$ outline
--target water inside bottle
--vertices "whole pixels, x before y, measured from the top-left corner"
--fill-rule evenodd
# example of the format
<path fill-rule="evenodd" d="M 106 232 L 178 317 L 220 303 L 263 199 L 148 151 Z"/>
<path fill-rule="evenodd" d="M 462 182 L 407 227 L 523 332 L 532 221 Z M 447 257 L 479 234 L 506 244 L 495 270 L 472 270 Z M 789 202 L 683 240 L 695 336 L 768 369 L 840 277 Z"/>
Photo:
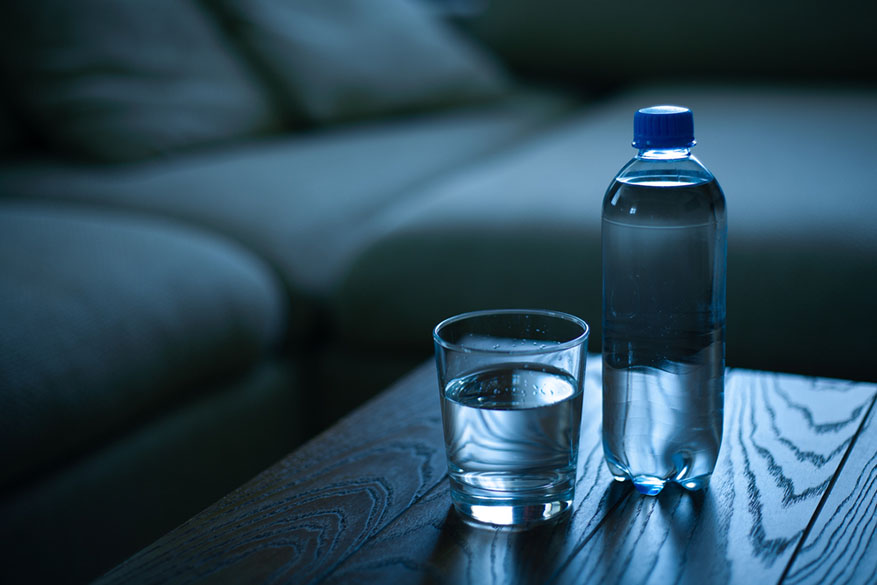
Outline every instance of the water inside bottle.
<path fill-rule="evenodd" d="M 724 370 L 725 284 L 725 230 L 724 197 L 714 179 L 700 180 L 677 177 L 673 180 L 615 181 L 604 199 L 603 224 L 604 320 L 603 327 L 603 441 L 607 462 L 616 479 L 630 479 L 641 493 L 656 494 L 670 481 L 689 489 L 704 488 L 715 465 L 722 437 Z"/>

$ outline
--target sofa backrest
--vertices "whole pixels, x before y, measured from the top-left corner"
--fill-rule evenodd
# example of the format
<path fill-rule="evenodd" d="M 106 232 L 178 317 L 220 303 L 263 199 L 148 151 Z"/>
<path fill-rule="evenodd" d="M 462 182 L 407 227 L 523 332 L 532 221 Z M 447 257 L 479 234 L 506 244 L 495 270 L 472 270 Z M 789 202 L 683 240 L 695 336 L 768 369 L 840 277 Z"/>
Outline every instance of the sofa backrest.
<path fill-rule="evenodd" d="M 103 0 L 33 0 L 11 3 L 0 22 L 0 83 L 7 91 L 23 125 L 58 155 L 90 162 L 128 162 L 173 154 L 181 150 L 242 140 L 312 124 L 327 124 L 496 98 L 508 89 L 502 69 L 417 0 L 296 0 L 155 0 L 150 2 Z M 0 119 L 0 155 L 5 137 Z"/>
<path fill-rule="evenodd" d="M 604 0 L 492 0 L 478 14 L 465 18 L 464 25 L 514 67 L 529 72 L 561 76 L 584 83 L 638 80 L 643 78 L 736 76 L 778 78 L 836 78 L 875 79 L 877 72 L 877 35 L 872 32 L 877 15 L 877 3 L 870 0 L 838 0 L 828 4 L 811 0 L 739 0 L 732 2 L 689 0 L 657 2 L 649 0 L 608 1 Z"/>

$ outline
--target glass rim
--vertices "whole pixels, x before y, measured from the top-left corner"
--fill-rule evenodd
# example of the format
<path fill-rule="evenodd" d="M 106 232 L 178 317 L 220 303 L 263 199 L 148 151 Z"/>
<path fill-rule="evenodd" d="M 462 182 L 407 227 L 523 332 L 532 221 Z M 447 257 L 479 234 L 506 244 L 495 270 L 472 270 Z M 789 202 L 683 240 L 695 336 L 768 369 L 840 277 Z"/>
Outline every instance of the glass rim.
<path fill-rule="evenodd" d="M 478 353 L 500 355 L 534 355 L 552 353 L 572 348 L 582 344 L 589 338 L 590 326 L 582 319 L 574 315 L 560 311 L 540 309 L 489 309 L 461 313 L 447 318 L 438 323 L 433 330 L 433 338 L 434 342 L 447 350 L 457 351 L 463 353 Z M 581 333 L 572 339 L 552 345 L 548 348 L 522 349 L 518 350 L 483 348 L 474 348 L 458 343 L 451 342 L 441 337 L 440 330 L 452 324 L 470 319 L 498 315 L 535 315 L 560 319 L 575 324 L 581 328 Z"/>

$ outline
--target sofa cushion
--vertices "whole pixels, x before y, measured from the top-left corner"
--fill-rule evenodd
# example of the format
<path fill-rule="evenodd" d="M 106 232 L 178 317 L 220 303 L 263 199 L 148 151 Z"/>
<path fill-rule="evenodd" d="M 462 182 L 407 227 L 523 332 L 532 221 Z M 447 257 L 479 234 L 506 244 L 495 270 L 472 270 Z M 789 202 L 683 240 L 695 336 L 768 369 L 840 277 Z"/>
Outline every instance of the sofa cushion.
<path fill-rule="evenodd" d="M 303 301 L 318 301 L 324 298 L 357 250 L 367 242 L 369 218 L 394 205 L 450 169 L 468 165 L 536 131 L 569 110 L 573 101 L 547 92 L 518 95 L 497 104 L 477 106 L 390 122 L 361 124 L 178 158 L 171 161 L 112 168 L 62 165 L 52 162 L 0 167 L 0 193 L 14 193 L 23 197 L 92 202 L 143 210 L 184 219 L 228 234 L 269 260 L 283 278 L 292 297 L 293 334 L 306 341 L 304 323 L 312 313 L 312 305 Z"/>
<path fill-rule="evenodd" d="M 423 4 L 409 0 L 333 0 L 205 0 L 219 12 L 257 66 L 269 76 L 288 106 L 310 120 L 326 122 L 369 116 L 495 97 L 504 90 L 505 84 L 497 64 L 427 11 Z"/>
<path fill-rule="evenodd" d="M 224 43 L 220 32 L 190 0 L 161 0 L 154 2 L 36 0 L 5 5 L 0 25 L 0 72 L 24 111 L 52 145 L 67 155 L 106 161 L 128 160 L 163 154 L 176 149 L 260 133 L 274 125 L 274 117 L 261 90 Z"/>
<path fill-rule="evenodd" d="M 171 224 L 103 211 L 0 200 L 0 353 L 0 486 L 138 421 L 206 386 L 252 367 L 279 338 L 284 315 L 282 297 L 269 272 L 258 260 L 226 241 Z"/>
<path fill-rule="evenodd" d="M 543 307 L 576 312 L 592 325 L 592 348 L 599 348 L 601 307 L 600 220 L 602 198 L 614 174 L 636 153 L 630 146 L 634 110 L 660 102 L 692 106 L 698 143 L 693 152 L 715 173 L 726 194 L 729 220 L 728 359 L 731 365 L 876 379 L 877 368 L 870 354 L 877 318 L 869 309 L 877 295 L 877 203 L 871 169 L 877 157 L 877 146 L 865 128 L 877 128 L 877 94 L 873 90 L 713 87 L 655 87 L 634 91 L 586 109 L 563 125 L 490 162 L 459 172 L 373 220 L 373 245 L 355 260 L 339 293 L 334 311 L 351 347 L 370 347 L 376 353 L 414 348 L 428 356 L 431 341 L 429 332 L 438 320 L 460 311 L 504 306 Z"/>

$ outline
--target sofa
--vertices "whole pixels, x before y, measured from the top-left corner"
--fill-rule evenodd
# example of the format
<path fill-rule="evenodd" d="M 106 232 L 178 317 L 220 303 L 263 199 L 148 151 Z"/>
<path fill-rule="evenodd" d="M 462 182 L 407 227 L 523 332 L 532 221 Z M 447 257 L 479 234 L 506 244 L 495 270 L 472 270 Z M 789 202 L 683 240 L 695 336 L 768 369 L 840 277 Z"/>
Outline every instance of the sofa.
<path fill-rule="evenodd" d="M 431 329 L 440 319 L 459 312 L 492 307 L 541 307 L 573 312 L 591 324 L 590 351 L 600 351 L 600 206 L 608 181 L 629 158 L 634 109 L 656 103 L 680 103 L 694 110 L 697 155 L 715 173 L 727 196 L 729 222 L 727 360 L 729 366 L 876 381 L 877 191 L 872 175 L 877 157 L 877 49 L 870 27 L 875 9 L 862 1 L 846 7 L 774 0 L 749 7 L 702 7 L 694 3 L 594 5 L 561 0 L 540 3 L 421 0 L 163 0 L 152 2 L 34 0 L 5 7 L 0 29 L 0 451 L 0 582 L 82 583 L 97 576 L 253 476 L 432 354 Z"/>

